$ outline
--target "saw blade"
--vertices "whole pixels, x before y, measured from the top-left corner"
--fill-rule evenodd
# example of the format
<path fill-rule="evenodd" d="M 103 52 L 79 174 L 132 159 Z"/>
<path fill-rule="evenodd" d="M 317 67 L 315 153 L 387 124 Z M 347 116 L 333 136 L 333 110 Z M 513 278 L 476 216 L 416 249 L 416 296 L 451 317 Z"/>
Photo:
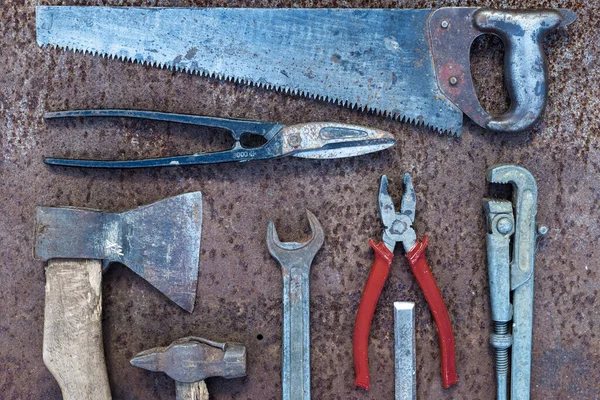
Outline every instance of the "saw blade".
<path fill-rule="evenodd" d="M 392 9 L 259 9 L 237 8 L 152 8 L 41 6 L 36 11 L 38 44 L 47 45 L 192 73 L 280 91 L 372 112 L 451 134 L 459 135 L 462 127 L 462 112 L 443 95 L 436 82 L 428 36 L 427 21 L 432 10 Z"/>

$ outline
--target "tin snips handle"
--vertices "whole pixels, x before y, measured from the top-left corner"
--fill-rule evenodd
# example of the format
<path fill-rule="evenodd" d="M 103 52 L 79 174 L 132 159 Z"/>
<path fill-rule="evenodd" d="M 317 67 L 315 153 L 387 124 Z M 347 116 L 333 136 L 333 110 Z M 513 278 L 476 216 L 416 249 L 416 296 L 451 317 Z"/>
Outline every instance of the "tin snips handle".
<path fill-rule="evenodd" d="M 547 66 L 543 46 L 544 37 L 556 28 L 566 26 L 576 19 L 576 13 L 563 9 L 514 10 L 495 10 L 472 7 L 440 8 L 431 14 L 429 21 L 429 29 L 436 76 L 439 88 L 458 108 L 480 126 L 498 132 L 519 132 L 532 128 L 541 117 L 547 101 Z M 510 109 L 504 114 L 499 116 L 492 116 L 485 111 L 478 100 L 470 70 L 470 52 L 473 41 L 479 36 L 487 33 L 494 34 L 502 38 L 505 48 L 504 72 L 506 85 L 511 101 Z"/>

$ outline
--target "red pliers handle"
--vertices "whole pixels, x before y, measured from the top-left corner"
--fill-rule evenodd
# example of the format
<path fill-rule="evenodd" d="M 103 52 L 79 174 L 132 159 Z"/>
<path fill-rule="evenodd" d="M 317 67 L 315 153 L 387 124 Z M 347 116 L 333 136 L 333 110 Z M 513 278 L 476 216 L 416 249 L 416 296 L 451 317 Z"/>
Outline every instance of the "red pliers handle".
<path fill-rule="evenodd" d="M 354 385 L 369 391 L 370 385 L 370 381 L 368 361 L 368 342 L 373 315 L 380 295 L 389 273 L 393 257 L 393 253 L 381 242 L 377 244 L 373 241 L 369 239 L 369 243 L 375 252 L 375 259 L 362 295 L 355 323 L 353 341 L 354 362 L 356 375 Z"/>
<path fill-rule="evenodd" d="M 441 352 L 441 369 L 444 388 L 448 388 L 458 382 L 456 368 L 455 343 L 450 318 L 440 291 L 424 256 L 424 251 L 428 243 L 427 236 L 422 242 L 418 242 L 406 255 L 413 273 L 423 293 L 433 315 L 437 327 Z M 371 324 L 375 308 L 388 275 L 393 257 L 393 253 L 381 242 L 376 245 L 372 240 L 368 242 L 375 251 L 375 260 L 365 287 L 357 315 L 355 326 L 353 342 L 354 359 L 356 375 L 355 385 L 366 390 L 370 388 L 370 379 L 368 367 L 368 342 Z"/>

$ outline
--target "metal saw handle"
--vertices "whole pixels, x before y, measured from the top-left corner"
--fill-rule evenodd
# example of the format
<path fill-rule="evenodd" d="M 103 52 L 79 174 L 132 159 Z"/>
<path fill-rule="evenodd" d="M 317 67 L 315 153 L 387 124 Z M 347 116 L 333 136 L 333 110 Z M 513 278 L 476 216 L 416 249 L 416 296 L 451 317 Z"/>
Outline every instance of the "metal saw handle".
<path fill-rule="evenodd" d="M 532 128 L 542 116 L 547 100 L 547 65 L 542 44 L 545 36 L 556 28 L 568 25 L 576 19 L 576 14 L 571 11 L 562 9 L 518 10 L 494 10 L 472 7 L 459 7 L 457 8 L 442 8 L 433 12 L 429 21 L 431 43 L 437 81 L 442 92 L 464 113 L 480 126 L 498 132 L 508 133 L 519 132 Z M 475 38 L 486 33 L 495 34 L 501 38 L 505 46 L 505 59 L 504 64 L 505 82 L 511 101 L 510 108 L 504 115 L 492 116 L 485 111 L 478 100 L 471 74 L 470 63 L 470 49 Z"/>
<path fill-rule="evenodd" d="M 43 361 L 59 384 L 64 400 L 110 400 L 111 396 L 104 356 L 101 321 L 102 306 L 101 289 L 102 263 L 98 260 L 49 260 L 46 272 L 46 282 L 43 348 Z"/>
<path fill-rule="evenodd" d="M 542 44 L 544 37 L 561 23 L 562 13 L 553 10 L 531 11 L 507 11 L 483 9 L 477 12 L 474 17 L 474 25 L 483 32 L 494 33 L 501 38 L 505 46 L 505 58 L 504 62 L 505 82 L 511 101 L 510 109 L 503 115 L 496 117 L 490 117 L 486 125 L 488 129 L 501 132 L 517 132 L 525 130 L 533 126 L 539 119 L 545 107 L 547 99 L 547 63 Z"/>

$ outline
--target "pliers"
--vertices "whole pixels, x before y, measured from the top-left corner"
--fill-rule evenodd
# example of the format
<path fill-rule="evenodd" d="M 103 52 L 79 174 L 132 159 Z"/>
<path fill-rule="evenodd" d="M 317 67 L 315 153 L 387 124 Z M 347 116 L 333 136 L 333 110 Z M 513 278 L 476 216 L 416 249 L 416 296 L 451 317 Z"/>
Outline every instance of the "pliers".
<path fill-rule="evenodd" d="M 428 244 L 428 238 L 424 237 L 422 243 L 417 240 L 415 231 L 412 226 L 415 218 L 416 196 L 410 175 L 404 174 L 404 193 L 402 199 L 400 212 L 396 213 L 393 201 L 388 192 L 388 180 L 386 176 L 382 175 L 379 193 L 379 213 L 384 226 L 382 242 L 376 244 L 372 239 L 368 242 L 375 252 L 375 259 L 362 296 L 356 318 L 353 341 L 354 360 L 356 375 L 355 386 L 368 390 L 370 386 L 370 379 L 368 367 L 368 342 L 371 323 L 378 300 L 390 270 L 396 243 L 401 242 L 405 251 L 412 271 L 423 293 L 432 313 L 437 327 L 441 352 L 441 365 L 443 386 L 447 388 L 458 382 L 455 363 L 455 345 L 450 318 L 440 291 L 425 258 L 424 251 Z"/>

